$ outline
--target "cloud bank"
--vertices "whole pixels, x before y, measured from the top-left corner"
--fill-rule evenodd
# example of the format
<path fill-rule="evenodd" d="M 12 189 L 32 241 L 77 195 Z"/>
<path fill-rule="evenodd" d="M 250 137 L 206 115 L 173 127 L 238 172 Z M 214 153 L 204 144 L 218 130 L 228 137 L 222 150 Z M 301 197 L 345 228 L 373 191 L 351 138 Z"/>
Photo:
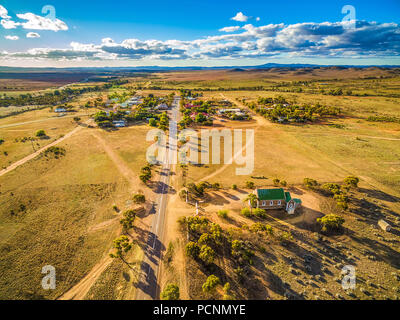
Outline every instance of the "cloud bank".
<path fill-rule="evenodd" d="M 219 29 L 226 34 L 205 37 L 189 41 L 175 40 L 149 40 L 127 39 L 117 43 L 112 38 L 105 38 L 99 43 L 86 43 L 72 42 L 68 48 L 52 49 L 37 48 L 22 52 L 6 53 L 9 58 L 68 60 L 137 60 L 146 59 L 169 60 L 182 60 L 189 59 L 194 60 L 281 57 L 364 58 L 398 57 L 400 53 L 400 26 L 395 23 L 381 23 L 361 21 L 357 21 L 355 28 L 349 28 L 349 22 L 336 22 L 284 24 L 271 24 L 260 26 L 246 24 L 240 27 L 226 27 Z M 26 28 L 35 28 L 43 30 L 64 30 L 68 27 L 62 23 L 55 21 L 51 24 L 31 15 L 23 15 L 27 22 Z M 237 15 L 233 18 L 244 19 L 241 15 Z"/>

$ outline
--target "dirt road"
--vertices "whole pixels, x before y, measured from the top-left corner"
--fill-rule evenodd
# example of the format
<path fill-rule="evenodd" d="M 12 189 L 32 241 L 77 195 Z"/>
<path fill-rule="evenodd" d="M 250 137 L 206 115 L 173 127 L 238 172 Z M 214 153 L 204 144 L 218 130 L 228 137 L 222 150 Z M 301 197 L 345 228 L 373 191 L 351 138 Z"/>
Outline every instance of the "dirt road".
<path fill-rule="evenodd" d="M 0 176 L 2 176 L 31 160 L 38 156 L 41 153 L 47 149 L 58 144 L 63 141 L 67 139 L 79 131 L 84 127 L 80 126 L 79 126 L 74 129 L 59 139 L 49 144 L 35 152 L 12 164 L 5 169 L 1 170 L 0 172 Z"/>

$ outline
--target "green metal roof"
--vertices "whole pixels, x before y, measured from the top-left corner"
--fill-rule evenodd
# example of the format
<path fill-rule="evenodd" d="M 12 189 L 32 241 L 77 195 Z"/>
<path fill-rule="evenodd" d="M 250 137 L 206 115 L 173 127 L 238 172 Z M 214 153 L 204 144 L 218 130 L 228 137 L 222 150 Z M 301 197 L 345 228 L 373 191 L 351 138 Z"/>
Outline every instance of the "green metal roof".
<path fill-rule="evenodd" d="M 286 202 L 288 202 L 292 199 L 291 196 L 290 192 L 285 192 L 285 198 Z"/>
<path fill-rule="evenodd" d="M 283 189 L 281 188 L 277 189 L 257 189 L 257 196 L 259 200 L 284 200 L 285 198 L 285 193 Z"/>
<path fill-rule="evenodd" d="M 300 204 L 302 203 L 301 199 L 295 198 L 293 198 L 293 201 L 297 203 L 301 203 Z"/>

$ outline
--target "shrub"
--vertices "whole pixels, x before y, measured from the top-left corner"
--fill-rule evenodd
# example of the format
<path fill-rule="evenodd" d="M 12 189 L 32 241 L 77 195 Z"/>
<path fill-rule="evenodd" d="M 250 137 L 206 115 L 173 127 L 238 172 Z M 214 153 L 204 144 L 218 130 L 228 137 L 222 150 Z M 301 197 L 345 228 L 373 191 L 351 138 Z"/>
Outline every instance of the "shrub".
<path fill-rule="evenodd" d="M 262 218 L 263 219 L 267 217 L 266 211 L 262 209 L 258 208 L 255 208 L 254 211 L 254 215 L 258 217 L 258 218 Z"/>
<path fill-rule="evenodd" d="M 46 135 L 45 131 L 43 130 L 39 130 L 36 132 L 36 136 L 39 137 L 45 137 Z"/>
<path fill-rule="evenodd" d="M 226 210 L 219 210 L 218 213 L 217 213 L 220 218 L 227 219 L 228 217 L 228 211 Z"/>
<path fill-rule="evenodd" d="M 246 188 L 250 189 L 254 189 L 255 185 L 254 182 L 250 181 L 246 181 Z"/>
<path fill-rule="evenodd" d="M 280 183 L 280 184 L 282 187 L 286 187 L 287 186 L 287 182 L 285 180 L 281 180 Z"/>
<path fill-rule="evenodd" d="M 133 196 L 133 200 L 136 204 L 145 203 L 146 199 L 144 194 L 136 194 Z"/>
<path fill-rule="evenodd" d="M 335 195 L 335 194 L 339 194 L 341 191 L 340 185 L 333 183 L 327 183 L 325 184 L 321 187 L 329 193 Z"/>
<path fill-rule="evenodd" d="M 332 214 L 328 214 L 321 218 L 318 218 L 317 221 L 322 227 L 322 231 L 324 232 L 329 231 L 335 231 L 340 230 L 342 226 L 345 221 L 343 218 L 337 215 Z"/>
<path fill-rule="evenodd" d="M 164 289 L 160 296 L 162 300 L 179 300 L 180 297 L 179 288 L 177 285 L 173 284 L 168 284 Z"/>
<path fill-rule="evenodd" d="M 311 189 L 313 189 L 317 187 L 318 186 L 318 182 L 316 180 L 309 178 L 304 178 L 303 182 L 305 187 Z"/>
<path fill-rule="evenodd" d="M 353 176 L 349 176 L 344 179 L 345 184 L 350 186 L 356 188 L 358 187 L 359 179 L 358 177 Z"/>
<path fill-rule="evenodd" d="M 237 190 L 238 188 L 236 184 L 233 184 L 232 187 L 233 190 Z"/>
<path fill-rule="evenodd" d="M 273 182 L 274 186 L 279 186 L 280 182 L 280 180 L 276 178 L 272 180 L 274 181 Z"/>
<path fill-rule="evenodd" d="M 258 223 L 254 223 L 254 224 L 250 226 L 250 231 L 255 233 L 259 232 L 266 231 L 266 226 L 259 222 Z"/>
<path fill-rule="evenodd" d="M 213 243 L 213 239 L 211 235 L 208 233 L 204 233 L 199 237 L 198 244 L 201 245 L 211 245 Z"/>
<path fill-rule="evenodd" d="M 253 215 L 249 208 L 245 207 L 247 208 L 244 208 L 241 210 L 241 214 L 246 217 L 252 217 Z"/>
<path fill-rule="evenodd" d="M 349 200 L 347 195 L 345 194 L 335 194 L 334 198 L 336 201 L 338 207 L 344 210 L 347 210 L 348 208 L 348 202 Z"/>
<path fill-rule="evenodd" d="M 193 258 L 197 258 L 200 252 L 200 249 L 197 243 L 191 241 L 186 244 L 185 249 L 186 255 L 191 257 Z"/>
<path fill-rule="evenodd" d="M 220 284 L 220 280 L 217 276 L 213 275 L 210 275 L 207 279 L 202 286 L 202 289 L 204 293 L 207 293 L 215 291 L 216 287 Z"/>

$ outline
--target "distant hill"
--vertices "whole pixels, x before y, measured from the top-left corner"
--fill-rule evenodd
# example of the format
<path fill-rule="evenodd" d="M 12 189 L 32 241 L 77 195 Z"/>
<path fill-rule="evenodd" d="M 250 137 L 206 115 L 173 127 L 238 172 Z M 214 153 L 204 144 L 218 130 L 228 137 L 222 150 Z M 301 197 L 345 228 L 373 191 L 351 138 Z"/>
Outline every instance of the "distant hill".
<path fill-rule="evenodd" d="M 284 69 L 297 69 L 308 68 L 312 69 L 325 68 L 333 68 L 336 70 L 352 68 L 358 69 L 373 68 L 384 69 L 400 68 L 400 65 L 327 65 L 305 64 L 289 64 L 267 63 L 266 64 L 251 66 L 231 66 L 209 67 L 198 67 L 194 66 L 180 67 L 150 66 L 122 67 L 88 67 L 66 68 L 46 68 L 2 67 L 0 65 L 0 72 L 4 73 L 15 72 L 29 73 L 42 72 L 78 72 L 93 73 L 97 74 L 102 73 L 127 72 L 155 72 L 168 71 L 191 70 L 229 70 L 233 72 L 242 72 L 248 70 Z"/>

